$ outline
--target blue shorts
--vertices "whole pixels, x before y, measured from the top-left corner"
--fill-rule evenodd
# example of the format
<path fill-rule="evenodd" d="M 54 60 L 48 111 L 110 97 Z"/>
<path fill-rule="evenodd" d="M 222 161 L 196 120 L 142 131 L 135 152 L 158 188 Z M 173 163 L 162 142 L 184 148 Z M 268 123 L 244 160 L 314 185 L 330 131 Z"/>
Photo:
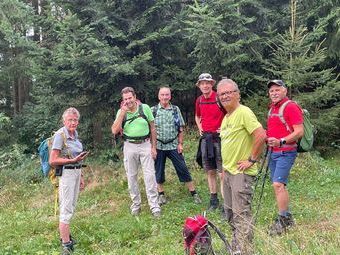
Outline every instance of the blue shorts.
<path fill-rule="evenodd" d="M 165 181 L 165 168 L 166 158 L 169 158 L 172 162 L 173 164 L 180 182 L 188 182 L 192 181 L 192 178 L 190 173 L 186 165 L 183 155 L 178 153 L 177 149 L 173 150 L 158 150 L 157 148 L 157 157 L 155 161 L 156 182 L 159 184 L 163 184 Z"/>
<path fill-rule="evenodd" d="M 286 185 L 288 181 L 288 177 L 291 169 L 294 163 L 295 159 L 297 155 L 297 151 L 283 151 L 281 152 L 273 152 L 271 153 L 269 163 L 269 167 L 271 171 L 271 182 L 277 182 L 282 183 Z"/>

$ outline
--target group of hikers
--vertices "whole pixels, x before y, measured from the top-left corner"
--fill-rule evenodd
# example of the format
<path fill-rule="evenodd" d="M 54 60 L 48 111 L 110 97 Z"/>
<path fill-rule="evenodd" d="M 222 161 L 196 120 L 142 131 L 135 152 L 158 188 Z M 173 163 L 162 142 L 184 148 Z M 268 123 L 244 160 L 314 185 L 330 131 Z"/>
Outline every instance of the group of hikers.
<path fill-rule="evenodd" d="M 233 254 L 252 254 L 253 229 L 254 225 L 251 209 L 254 182 L 258 171 L 256 164 L 259 160 L 266 144 L 269 151 L 270 178 L 274 190 L 278 212 L 278 216 L 268 230 L 271 235 L 279 235 L 295 224 L 289 208 L 289 198 L 286 186 L 289 174 L 297 155 L 297 142 L 303 135 L 303 114 L 300 107 L 287 97 L 287 88 L 283 80 L 270 80 L 267 85 L 271 103 L 267 123 L 267 130 L 264 129 L 251 109 L 240 103 L 240 91 L 238 86 L 233 80 L 225 78 L 218 82 L 216 92 L 213 88 L 216 82 L 209 73 L 204 73 L 199 76 L 196 85 L 203 94 L 196 99 L 195 110 L 195 119 L 200 135 L 200 147 L 202 158 L 202 165 L 206 174 L 210 194 L 209 211 L 221 208 L 224 216 L 232 229 L 232 239 L 231 246 Z M 158 94 L 159 103 L 151 108 L 137 99 L 134 89 L 126 86 L 121 92 L 122 103 L 111 129 L 114 135 L 122 134 L 124 140 L 123 153 L 129 193 L 132 201 L 130 208 L 132 215 L 136 216 L 141 213 L 141 196 L 138 184 L 138 168 L 142 167 L 146 194 L 151 213 L 156 218 L 161 217 L 161 206 L 167 203 L 167 197 L 164 190 L 166 157 L 171 160 L 180 182 L 185 183 L 192 197 L 193 202 L 197 204 L 203 203 L 197 192 L 192 177 L 183 157 L 184 121 L 179 107 L 171 104 L 171 89 L 165 86 L 159 89 Z M 68 108 L 63 115 L 63 126 L 54 139 L 50 156 L 50 165 L 64 165 L 59 187 L 60 206 L 59 229 L 63 254 L 69 254 L 73 251 L 75 242 L 70 234 L 70 221 L 74 213 L 79 191 L 84 185 L 81 169 L 81 163 L 87 156 L 78 137 L 77 131 L 80 115 L 76 108 Z M 223 201 L 221 206 L 218 197 L 219 187 Z M 281 113 L 282 105 L 286 105 Z"/>

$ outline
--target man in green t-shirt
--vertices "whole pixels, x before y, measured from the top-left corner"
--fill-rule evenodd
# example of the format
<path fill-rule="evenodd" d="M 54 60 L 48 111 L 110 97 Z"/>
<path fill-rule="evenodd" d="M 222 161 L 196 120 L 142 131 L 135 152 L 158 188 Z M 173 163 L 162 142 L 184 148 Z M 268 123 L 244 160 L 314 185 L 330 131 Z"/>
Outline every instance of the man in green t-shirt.
<path fill-rule="evenodd" d="M 161 210 L 157 200 L 157 186 L 155 176 L 154 160 L 157 156 L 156 143 L 156 133 L 153 116 L 150 108 L 147 104 L 142 104 L 137 101 L 134 89 L 130 87 L 126 87 L 121 91 L 123 102 L 121 108 L 118 110 L 116 118 L 112 126 L 112 133 L 115 135 L 123 131 L 124 145 L 123 154 L 124 152 L 124 166 L 126 171 L 130 196 L 132 201 L 131 210 L 131 214 L 137 216 L 141 210 L 141 197 L 138 185 L 138 170 L 140 164 L 144 174 L 144 180 L 146 193 L 150 209 L 154 217 L 160 217 Z"/>
<path fill-rule="evenodd" d="M 221 141 L 222 166 L 225 173 L 223 181 L 224 203 L 224 208 L 227 219 L 232 229 L 233 235 L 232 246 L 233 254 L 252 254 L 252 249 L 251 245 L 253 237 L 253 226 L 251 210 L 251 200 L 253 192 L 252 185 L 254 181 L 257 171 L 255 164 L 261 153 L 266 139 L 266 134 L 264 130 L 254 114 L 249 108 L 240 103 L 240 92 L 237 84 L 232 79 L 223 79 L 218 83 L 217 90 L 218 97 L 227 112 L 222 122 L 220 135 Z"/>

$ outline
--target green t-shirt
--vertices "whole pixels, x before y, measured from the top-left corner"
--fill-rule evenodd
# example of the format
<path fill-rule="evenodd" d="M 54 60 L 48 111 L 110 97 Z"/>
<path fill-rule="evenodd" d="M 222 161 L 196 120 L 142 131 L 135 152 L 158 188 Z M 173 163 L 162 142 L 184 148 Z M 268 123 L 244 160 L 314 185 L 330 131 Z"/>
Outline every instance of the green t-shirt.
<path fill-rule="evenodd" d="M 154 121 L 154 118 L 150 108 L 147 104 L 142 104 L 144 114 L 147 118 L 148 122 L 147 121 L 142 117 L 141 116 L 137 118 L 130 122 L 129 119 L 139 115 L 138 106 L 135 112 L 127 112 L 126 115 L 126 120 L 127 120 L 123 128 L 123 132 L 126 136 L 131 137 L 142 137 L 148 135 L 149 131 L 149 126 L 148 121 L 149 122 Z M 119 109 L 116 116 L 116 120 L 122 110 Z"/>
<path fill-rule="evenodd" d="M 241 160 L 247 160 L 251 154 L 253 142 L 253 138 L 252 135 L 253 131 L 262 126 L 258 121 L 254 113 L 247 107 L 241 104 L 230 116 L 225 116 L 222 122 L 220 135 L 221 139 L 221 152 L 222 156 L 223 168 L 229 172 L 234 175 L 241 172 L 237 169 L 237 162 Z M 255 164 L 245 171 L 243 172 L 249 175 L 257 175 L 257 168 Z"/>

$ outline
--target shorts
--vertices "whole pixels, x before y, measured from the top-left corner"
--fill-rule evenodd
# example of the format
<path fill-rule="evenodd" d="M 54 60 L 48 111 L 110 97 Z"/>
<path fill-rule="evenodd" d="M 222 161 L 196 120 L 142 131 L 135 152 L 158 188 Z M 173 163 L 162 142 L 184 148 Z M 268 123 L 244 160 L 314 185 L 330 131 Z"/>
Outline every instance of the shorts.
<path fill-rule="evenodd" d="M 192 181 L 192 178 L 190 173 L 186 165 L 183 155 L 178 153 L 177 149 L 173 150 L 157 150 L 157 157 L 155 161 L 156 180 L 158 184 L 163 184 L 165 181 L 165 166 L 166 158 L 169 158 L 172 162 L 175 169 L 180 182 L 188 182 Z"/>
<path fill-rule="evenodd" d="M 297 155 L 297 151 L 293 151 L 271 152 L 269 163 L 269 167 L 271 171 L 271 182 L 277 182 L 282 183 L 286 185 L 288 181 L 288 177 L 290 173 L 290 171 L 295 161 L 295 159 Z"/>
<path fill-rule="evenodd" d="M 212 142 L 213 148 L 213 157 L 209 158 L 208 151 L 208 147 L 207 140 L 206 138 L 202 138 L 201 146 L 202 160 L 203 167 L 206 171 L 211 170 L 217 170 L 218 172 L 222 172 L 222 161 L 221 150 L 221 146 L 220 137 L 215 137 Z"/>

